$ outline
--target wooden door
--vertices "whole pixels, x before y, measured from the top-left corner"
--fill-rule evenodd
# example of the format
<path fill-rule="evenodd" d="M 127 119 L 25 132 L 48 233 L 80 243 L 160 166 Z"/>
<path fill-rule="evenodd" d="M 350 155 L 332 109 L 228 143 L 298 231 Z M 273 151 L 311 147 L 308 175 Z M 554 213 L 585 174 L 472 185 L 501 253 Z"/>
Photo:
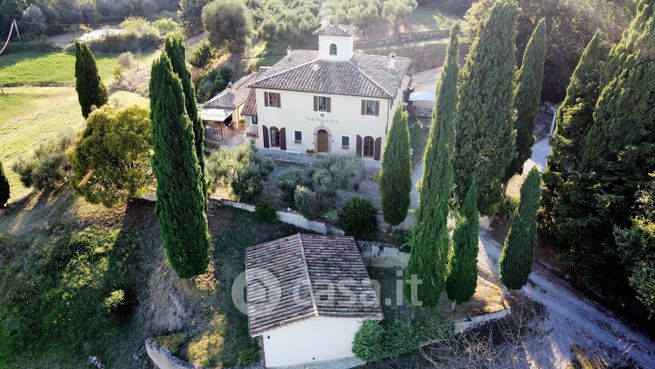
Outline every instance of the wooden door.
<path fill-rule="evenodd" d="M 327 131 L 323 130 L 319 130 L 317 133 L 317 152 L 328 152 L 329 150 L 328 139 L 329 139 Z"/>

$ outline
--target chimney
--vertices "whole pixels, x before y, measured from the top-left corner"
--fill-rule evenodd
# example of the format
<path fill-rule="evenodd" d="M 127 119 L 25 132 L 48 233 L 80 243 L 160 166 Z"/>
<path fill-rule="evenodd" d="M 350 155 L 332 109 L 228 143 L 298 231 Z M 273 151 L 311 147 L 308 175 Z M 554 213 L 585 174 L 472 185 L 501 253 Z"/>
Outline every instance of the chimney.
<path fill-rule="evenodd" d="M 327 15 L 326 15 L 321 18 L 321 27 L 326 27 L 330 25 L 330 17 Z"/>
<path fill-rule="evenodd" d="M 389 64 L 388 68 L 391 69 L 395 69 L 396 67 L 396 54 L 392 52 L 389 56 Z"/>

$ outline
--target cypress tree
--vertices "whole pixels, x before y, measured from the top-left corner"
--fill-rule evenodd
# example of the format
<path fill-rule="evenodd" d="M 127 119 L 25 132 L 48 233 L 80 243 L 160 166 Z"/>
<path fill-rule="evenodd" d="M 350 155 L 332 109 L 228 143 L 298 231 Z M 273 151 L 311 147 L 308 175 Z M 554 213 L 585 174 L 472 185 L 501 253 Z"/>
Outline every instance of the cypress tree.
<path fill-rule="evenodd" d="M 624 33 L 621 41 L 612 48 L 601 77 L 602 89 L 594 110 L 594 121 L 582 143 L 581 181 L 577 182 L 568 195 L 575 199 L 582 195 L 587 197 L 571 222 L 577 232 L 586 237 L 578 244 L 568 244 L 570 258 L 579 266 L 578 270 L 599 289 L 611 296 L 629 289 L 626 266 L 617 255 L 613 229 L 628 227 L 636 211 L 634 205 L 640 189 L 646 188 L 650 180 L 649 174 L 655 171 L 655 90 L 655 59 L 652 54 L 655 49 L 655 0 L 643 0 L 639 3 L 636 17 Z"/>
<path fill-rule="evenodd" d="M 152 63 L 150 86 L 152 133 L 154 154 L 152 160 L 154 174 L 157 179 L 157 197 L 156 212 L 159 221 L 162 240 L 169 262 L 180 278 L 189 278 L 205 272 L 208 262 L 210 245 L 202 184 L 194 143 L 193 126 L 186 113 L 184 96 L 180 79 L 173 73 L 170 61 L 166 53 L 162 53 L 161 57 Z"/>
<path fill-rule="evenodd" d="M 10 197 L 10 188 L 8 180 L 5 175 L 2 163 L 0 161 L 0 208 L 4 208 L 5 204 L 6 204 Z"/>
<path fill-rule="evenodd" d="M 521 188 L 521 196 L 518 213 L 514 215 L 511 228 L 505 242 L 499 262 L 500 268 L 500 279 L 506 288 L 518 290 L 526 284 L 532 268 L 533 260 L 534 248 L 536 244 L 536 214 L 539 206 L 540 198 L 540 176 L 537 168 L 533 168 L 527 177 Z"/>
<path fill-rule="evenodd" d="M 76 59 L 75 66 L 76 90 L 78 94 L 78 98 L 82 111 L 82 116 L 86 119 L 94 107 L 98 108 L 106 104 L 108 100 L 108 96 L 107 89 L 101 81 L 93 54 L 87 44 L 77 41 L 75 43 L 75 53 Z"/>
<path fill-rule="evenodd" d="M 548 167 L 543 176 L 544 188 L 542 199 L 542 208 L 539 214 L 539 227 L 557 243 L 577 243 L 587 236 L 582 235 L 575 225 L 576 219 L 584 214 L 584 207 L 579 200 L 584 200 L 585 196 L 570 196 L 573 189 L 580 186 L 582 178 L 578 173 L 580 169 L 582 140 L 592 124 L 594 108 L 599 96 L 601 72 L 607 53 L 601 46 L 601 32 L 597 32 L 591 40 L 582 55 L 569 84 L 566 97 L 559 108 L 556 119 L 556 130 L 552 140 L 552 151 L 548 161 Z"/>
<path fill-rule="evenodd" d="M 479 216 L 476 203 L 477 199 L 477 186 L 473 183 L 467 192 L 453 236 L 453 248 L 454 252 L 450 261 L 449 273 L 446 286 L 448 298 L 453 301 L 453 309 L 456 304 L 461 304 L 468 301 L 474 295 L 477 283 L 477 264 L 478 246 Z"/>
<path fill-rule="evenodd" d="M 424 169 L 419 196 L 419 205 L 415 215 L 415 223 L 411 240 L 411 253 L 406 275 L 408 281 L 413 274 L 423 281 L 418 287 L 417 299 L 426 306 L 435 306 L 438 302 L 441 293 L 445 287 L 447 262 L 451 247 L 447 226 L 448 208 L 452 193 L 453 183 L 453 172 L 448 141 L 453 137 L 458 69 L 457 62 L 459 51 L 458 27 L 454 27 L 451 34 L 446 62 L 436 94 L 437 98 L 424 159 Z M 405 284 L 405 294 L 408 299 L 412 298 L 410 285 Z"/>
<path fill-rule="evenodd" d="M 387 142 L 385 143 L 384 155 L 380 175 L 380 179 L 381 205 L 385 221 L 392 225 L 398 225 L 404 220 L 407 214 L 410 203 L 410 192 L 412 187 L 410 158 L 409 149 L 409 132 L 407 122 L 407 113 L 403 111 L 402 106 L 399 106 L 394 115 Z"/>
<path fill-rule="evenodd" d="M 460 77 L 458 108 L 458 116 L 456 126 L 456 148 L 453 162 L 458 199 L 462 201 L 473 178 L 478 186 L 478 208 L 482 214 L 491 214 L 502 198 L 503 184 L 506 168 L 516 155 L 514 144 L 515 131 L 513 127 L 515 79 L 515 41 L 518 12 L 518 5 L 515 0 L 498 0 L 482 24 L 472 45 Z"/>
<path fill-rule="evenodd" d="M 535 139 L 533 134 L 536 120 L 539 109 L 547 47 L 547 35 L 545 19 L 541 18 L 534 30 L 525 50 L 521 67 L 517 73 L 517 86 L 515 98 L 516 119 L 515 123 L 517 156 L 510 164 L 507 170 L 506 179 L 510 178 L 515 173 L 521 173 L 525 161 L 531 157 Z"/>
<path fill-rule="evenodd" d="M 204 126 L 202 121 L 199 116 L 197 104 L 196 93 L 189 69 L 187 67 L 185 59 L 185 50 L 182 38 L 174 36 L 166 37 L 164 49 L 170 60 L 173 70 L 181 80 L 185 98 L 185 102 L 187 114 L 193 126 L 194 138 L 196 154 L 199 163 L 202 180 L 203 189 L 206 197 L 207 189 L 205 175 L 204 140 Z"/>

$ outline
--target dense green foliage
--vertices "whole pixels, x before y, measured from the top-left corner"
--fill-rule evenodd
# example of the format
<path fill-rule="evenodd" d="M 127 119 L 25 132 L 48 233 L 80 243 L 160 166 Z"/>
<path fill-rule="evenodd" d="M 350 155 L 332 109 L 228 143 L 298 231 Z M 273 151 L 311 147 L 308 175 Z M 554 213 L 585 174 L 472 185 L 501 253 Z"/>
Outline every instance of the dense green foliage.
<path fill-rule="evenodd" d="M 365 32 L 368 27 L 380 18 L 381 0 L 327 0 L 323 6 L 328 9 L 331 16 L 331 21 L 336 23 L 349 24 L 356 26 Z"/>
<path fill-rule="evenodd" d="M 521 174 L 524 162 L 532 156 L 532 147 L 535 141 L 534 131 L 537 114 L 539 110 L 545 60 L 547 52 L 547 35 L 545 19 L 541 19 L 534 30 L 525 50 L 521 67 L 517 73 L 517 87 L 515 97 L 516 120 L 515 120 L 517 156 L 510 164 L 507 170 L 507 179 L 516 173 Z"/>
<path fill-rule="evenodd" d="M 0 208 L 4 208 L 10 197 L 10 186 L 7 178 L 4 172 L 4 169 L 2 164 L 0 161 Z"/>
<path fill-rule="evenodd" d="M 451 144 L 454 133 L 454 121 L 456 113 L 456 107 L 459 42 L 457 25 L 451 32 L 450 42 L 444 70 L 436 91 L 437 98 L 427 146 L 424 158 L 423 174 L 419 191 L 419 204 L 414 216 L 415 222 L 411 239 L 411 254 L 406 273 L 405 279 L 410 280 L 415 276 L 422 281 L 417 290 L 418 296 L 412 297 L 411 285 L 406 283 L 404 293 L 410 301 L 418 300 L 424 305 L 435 306 L 445 286 L 447 274 L 447 266 L 451 245 L 447 227 L 447 222 L 453 186 L 452 148 Z"/>
<path fill-rule="evenodd" d="M 481 25 L 460 75 L 456 146 L 453 164 L 458 198 L 462 200 L 467 192 L 469 184 L 475 179 L 478 189 L 478 207 L 481 213 L 486 215 L 493 214 L 497 205 L 502 200 L 504 171 L 515 156 L 513 123 L 514 119 L 515 65 L 515 47 L 516 23 L 518 15 L 518 5 L 515 0 L 499 0 L 493 7 Z"/>
<path fill-rule="evenodd" d="M 537 227 L 536 216 L 540 201 L 540 190 L 541 180 L 538 170 L 535 166 L 530 172 L 521 188 L 521 195 L 518 213 L 516 213 L 512 220 L 512 225 L 505 242 L 499 262 L 500 276 L 501 282 L 508 288 L 517 290 L 522 288 L 527 282 L 532 269 L 537 233 L 536 234 Z"/>
<path fill-rule="evenodd" d="M 26 350 L 32 355 L 37 354 L 45 347 L 61 346 L 80 357 L 88 355 L 100 355 L 106 347 L 102 339 L 117 333 L 130 314 L 130 297 L 138 282 L 135 277 L 139 272 L 139 256 L 136 244 L 128 234 L 121 234 L 117 229 L 89 228 L 73 233 L 69 233 L 59 239 L 54 238 L 44 242 L 33 248 L 34 255 L 30 257 L 33 262 L 23 268 L 23 263 L 5 264 L 0 269 L 0 285 L 4 286 L 0 294 L 0 363 L 12 362 L 13 357 L 24 355 Z M 30 246 L 18 240 L 11 246 L 17 250 Z M 118 295 L 123 291 L 123 299 Z M 0 249 L 3 243 L 0 239 Z"/>
<path fill-rule="evenodd" d="M 548 161 L 548 167 L 543 176 L 544 185 L 544 192 L 542 198 L 542 208 L 539 215 L 539 226 L 554 242 L 576 244 L 589 235 L 582 234 L 576 225 L 585 210 L 580 206 L 583 199 L 576 196 L 571 196 L 571 188 L 577 186 L 581 178 L 579 164 L 581 160 L 582 141 L 593 121 L 593 111 L 601 89 L 600 81 L 603 63 L 608 54 L 601 47 L 600 33 L 596 33 L 585 50 L 571 79 L 566 98 L 561 105 L 557 114 L 556 129 L 552 142 L 552 151 Z"/>
<path fill-rule="evenodd" d="M 201 101 L 207 101 L 215 96 L 226 88 L 232 79 L 234 72 L 232 68 L 226 64 L 213 70 L 202 77 L 199 83 L 198 90 L 198 99 Z"/>
<path fill-rule="evenodd" d="M 446 290 L 449 299 L 459 304 L 469 301 L 476 291 L 478 273 L 477 264 L 478 247 L 479 243 L 478 235 L 479 231 L 479 216 L 476 205 L 477 197 L 477 187 L 474 182 L 470 187 L 464 200 L 453 236 L 453 254 L 449 263 L 449 274 L 446 283 Z"/>
<path fill-rule="evenodd" d="M 401 24 L 417 7 L 417 0 L 383 0 L 382 5 L 382 17 L 389 22 L 397 33 Z"/>
<path fill-rule="evenodd" d="M 651 315 L 655 312 L 655 171 L 651 176 L 651 180 L 646 189 L 639 192 L 636 205 L 638 209 L 630 227 L 624 228 L 617 228 L 614 233 L 620 257 L 630 274 L 629 281 L 630 285 L 636 292 L 638 298 L 648 310 Z"/>
<path fill-rule="evenodd" d="M 254 140 L 232 149 L 223 147 L 213 153 L 207 160 L 207 168 L 208 188 L 212 191 L 219 187 L 230 187 L 232 192 L 242 201 L 249 202 L 257 200 L 263 192 L 265 183 L 274 166 L 272 162 L 264 157 L 255 147 Z"/>
<path fill-rule="evenodd" d="M 224 47 L 233 52 L 243 51 L 246 47 L 247 41 L 252 32 L 252 22 L 250 14 L 243 1 L 239 0 L 214 0 L 205 6 L 202 11 L 202 21 L 204 28 L 208 33 L 208 39 L 215 48 L 219 49 Z"/>
<path fill-rule="evenodd" d="M 652 248 L 644 246 L 648 237 L 632 237 L 636 234 L 646 235 L 635 226 L 643 216 L 641 200 L 653 179 L 649 175 L 655 171 L 655 123 L 652 118 L 655 114 L 655 60 L 650 52 L 655 42 L 655 1 L 643 0 L 639 2 L 637 15 L 626 31 L 621 41 L 612 48 L 599 76 L 592 72 L 587 75 L 592 81 L 589 91 L 578 92 L 580 102 L 578 110 L 569 109 L 562 111 L 560 140 L 551 158 L 552 163 L 546 183 L 548 190 L 542 215 L 542 228 L 575 268 L 587 285 L 608 298 L 636 308 L 635 300 L 625 299 L 635 295 L 631 285 L 643 302 L 643 293 L 649 289 L 648 276 L 652 271 L 648 264 L 653 254 Z M 605 55 L 592 49 L 590 44 L 589 54 L 579 67 L 589 70 L 600 63 L 594 54 Z M 581 79 L 572 81 L 571 92 L 584 88 Z M 641 255 L 638 263 L 625 255 Z M 629 229 L 633 230 L 616 233 L 615 229 Z M 595 91 L 600 91 L 594 104 Z"/>
<path fill-rule="evenodd" d="M 341 218 L 341 225 L 343 229 L 347 234 L 359 239 L 372 237 L 377 230 L 377 211 L 371 202 L 361 197 L 355 197 L 347 203 Z"/>
<path fill-rule="evenodd" d="M 152 183 L 151 158 L 151 125 L 148 109 L 136 106 L 120 109 L 108 106 L 98 109 L 91 113 L 84 130 L 80 135 L 69 156 L 73 172 L 71 183 L 74 189 L 92 203 L 101 203 L 108 208 L 120 201 L 125 201 L 141 192 Z"/>
<path fill-rule="evenodd" d="M 397 225 L 404 221 L 410 205 L 410 194 L 412 187 L 409 142 L 409 132 L 407 124 L 408 114 L 403 111 L 403 107 L 399 106 L 395 112 L 385 145 L 383 160 L 380 172 L 379 182 L 381 198 L 381 205 L 385 221 L 392 225 Z"/>
<path fill-rule="evenodd" d="M 66 151 L 73 141 L 72 136 L 64 135 L 49 142 L 44 143 L 36 147 L 33 154 L 29 157 L 19 157 L 11 169 L 19 175 L 21 183 L 26 187 L 31 187 L 37 190 L 48 192 L 54 190 L 68 181 L 71 174 L 71 166 L 66 155 Z"/>
<path fill-rule="evenodd" d="M 531 33 L 541 19 L 545 17 L 549 33 L 548 54 L 546 59 L 542 97 L 546 100 L 553 102 L 561 101 L 564 97 L 569 80 L 585 47 L 594 34 L 599 30 L 606 34 L 612 42 L 618 41 L 632 14 L 634 0 L 517 0 L 522 10 L 518 22 L 517 46 L 521 53 L 526 47 Z M 465 28 L 470 35 L 474 36 L 495 0 L 479 0 L 467 11 Z"/>
<path fill-rule="evenodd" d="M 254 213 L 255 219 L 262 221 L 269 222 L 276 221 L 277 217 L 276 211 L 272 204 L 266 201 L 262 201 L 255 207 L 255 211 Z"/>
<path fill-rule="evenodd" d="M 202 19 L 202 10 L 209 1 L 210 0 L 179 0 L 179 10 L 178 12 L 180 20 L 187 34 L 193 36 L 202 33 L 204 30 Z"/>
<path fill-rule="evenodd" d="M 210 44 L 209 40 L 205 39 L 200 42 L 191 48 L 188 61 L 192 65 L 196 67 L 201 68 L 205 67 L 212 59 L 216 55 L 216 51 Z"/>
<path fill-rule="evenodd" d="M 87 44 L 75 41 L 75 54 L 76 60 L 75 67 L 76 89 L 83 117 L 87 118 L 91 111 L 95 108 L 99 108 L 107 103 L 108 97 L 107 89 L 101 81 L 96 64 L 95 60 Z"/>
<path fill-rule="evenodd" d="M 182 84 L 185 99 L 186 113 L 193 126 L 195 150 L 199 165 L 203 191 L 207 197 L 207 189 L 205 177 L 204 138 L 204 125 L 199 115 L 198 110 L 195 92 L 196 91 L 191 78 L 191 74 L 185 62 L 185 50 L 182 37 L 170 36 L 166 38 L 164 49 L 170 60 L 173 71 L 179 78 Z"/>
<path fill-rule="evenodd" d="M 208 254 L 210 245 L 205 207 L 206 200 L 203 189 L 201 172 L 196 154 L 193 127 L 185 108 L 185 98 L 180 80 L 175 74 L 165 52 L 159 59 L 155 60 L 152 67 L 150 84 L 151 114 L 154 155 L 152 162 L 153 172 L 157 180 L 157 198 L 156 211 L 160 225 L 161 237 L 169 262 L 180 278 L 189 278 L 205 272 L 209 258 Z"/>
<path fill-rule="evenodd" d="M 454 335 L 454 326 L 452 322 L 436 317 L 420 323 L 411 323 L 398 320 L 394 320 L 386 325 L 383 325 L 376 321 L 368 320 L 364 322 L 356 334 L 352 346 L 352 350 L 356 357 L 368 362 L 377 362 L 387 358 L 396 357 L 401 354 L 413 351 L 422 343 L 428 341 L 433 342 L 446 342 Z"/>
<path fill-rule="evenodd" d="M 270 44 L 285 47 L 294 47 L 307 46 L 309 40 L 313 40 L 309 35 L 319 27 L 319 12 L 320 6 L 315 0 L 269 0 L 262 3 L 256 16 L 260 17 L 258 24 L 258 37 L 266 41 Z"/>

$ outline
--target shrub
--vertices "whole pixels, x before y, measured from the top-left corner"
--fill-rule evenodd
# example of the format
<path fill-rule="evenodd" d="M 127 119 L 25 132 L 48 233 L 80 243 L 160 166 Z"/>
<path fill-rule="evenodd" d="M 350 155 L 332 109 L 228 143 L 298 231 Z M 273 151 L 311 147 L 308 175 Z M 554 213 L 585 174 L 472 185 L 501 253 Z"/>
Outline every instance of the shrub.
<path fill-rule="evenodd" d="M 332 209 L 327 211 L 322 214 L 322 218 L 326 220 L 326 222 L 330 223 L 331 224 L 336 224 L 338 221 L 338 212 L 336 209 Z"/>
<path fill-rule="evenodd" d="M 248 202 L 254 200 L 260 196 L 263 191 L 264 184 L 273 168 L 273 163 L 262 155 L 255 146 L 254 140 L 247 144 L 245 143 L 233 149 L 221 148 L 210 156 L 206 163 L 208 186 L 211 192 L 220 186 L 225 187 L 229 185 L 233 193 L 238 196 L 240 200 Z"/>
<path fill-rule="evenodd" d="M 352 189 L 357 190 L 361 182 L 366 171 L 363 160 L 353 155 L 345 154 L 329 154 L 320 157 L 312 163 L 312 168 L 316 170 L 321 169 L 325 169 L 332 177 L 332 181 L 336 188 L 347 190 Z"/>
<path fill-rule="evenodd" d="M 341 222 L 342 227 L 347 234 L 357 238 L 363 238 L 372 236 L 377 229 L 377 224 L 376 211 L 373 205 L 367 200 L 361 197 L 357 197 L 352 199 L 347 203 Z"/>
<path fill-rule="evenodd" d="M 129 16 L 123 20 L 120 24 L 120 28 L 126 31 L 137 33 L 156 33 L 155 29 L 151 23 L 146 18 L 142 17 Z"/>
<path fill-rule="evenodd" d="M 259 350 L 256 348 L 248 348 L 242 350 L 238 352 L 237 357 L 237 365 L 246 365 L 255 363 L 259 363 L 260 359 Z"/>
<path fill-rule="evenodd" d="M 256 219 L 262 221 L 267 222 L 271 222 L 277 220 L 277 216 L 275 208 L 267 201 L 263 201 L 258 204 L 255 209 L 254 215 Z"/>
<path fill-rule="evenodd" d="M 394 244 L 399 247 L 400 251 L 406 252 L 410 252 L 411 248 L 410 244 L 412 231 L 411 229 L 397 229 L 393 234 Z"/>
<path fill-rule="evenodd" d="M 132 294 L 122 289 L 118 289 L 111 292 L 103 301 L 102 306 L 106 313 L 112 315 L 120 317 L 128 316 L 131 312 L 135 304 L 135 300 Z"/>
<path fill-rule="evenodd" d="M 384 329 L 377 321 L 369 320 L 365 320 L 356 334 L 352 346 L 352 350 L 356 357 L 368 362 L 374 362 L 379 361 L 386 357 L 386 351 L 382 344 L 385 333 Z"/>
<path fill-rule="evenodd" d="M 153 27 L 159 32 L 159 34 L 163 36 L 176 30 L 177 28 L 177 23 L 171 18 L 166 17 L 168 18 L 162 18 L 157 20 L 152 23 Z"/>
<path fill-rule="evenodd" d="M 205 67 L 212 59 L 215 54 L 215 49 L 211 45 L 208 40 L 205 39 L 193 47 L 190 51 L 188 60 L 190 64 L 196 67 L 201 68 Z"/>
<path fill-rule="evenodd" d="M 98 39 L 89 41 L 89 45 L 93 52 L 114 53 L 125 52 L 130 51 L 134 52 L 139 51 L 147 51 L 159 48 L 164 40 L 155 32 L 150 32 L 142 33 L 130 31 L 115 33 L 108 33 Z"/>
<path fill-rule="evenodd" d="M 318 209 L 317 207 L 318 203 L 316 194 L 310 189 L 304 186 L 300 185 L 296 187 L 294 197 L 295 208 L 302 214 L 309 219 L 315 219 L 318 213 Z"/>
<path fill-rule="evenodd" d="M 129 52 L 124 52 L 119 55 L 118 58 L 118 62 L 120 66 L 127 69 L 132 68 L 133 64 L 134 66 L 134 61 L 135 61 L 133 53 L 128 51 Z"/>
<path fill-rule="evenodd" d="M 502 202 L 497 206 L 496 212 L 498 215 L 503 216 L 507 218 L 511 218 L 513 214 L 515 214 L 518 209 L 519 203 L 519 199 L 511 196 L 505 195 Z"/>
<path fill-rule="evenodd" d="M 158 344 L 167 348 L 174 355 L 180 353 L 182 346 L 187 340 L 187 336 L 183 333 L 177 333 L 156 337 L 152 340 Z"/>
<path fill-rule="evenodd" d="M 71 145 L 74 139 L 69 135 L 65 135 L 54 140 L 54 141 L 42 144 L 36 148 L 33 155 L 30 158 L 22 157 L 17 160 L 12 167 L 12 170 L 18 174 L 21 182 L 26 187 L 32 187 L 38 190 L 45 191 L 51 191 L 68 181 L 71 173 L 71 167 L 66 155 L 66 151 Z"/>
<path fill-rule="evenodd" d="M 294 198 L 296 187 L 299 185 L 304 185 L 306 184 L 304 180 L 305 176 L 305 173 L 303 169 L 297 167 L 293 167 L 284 171 L 276 180 L 276 184 L 283 194 L 283 201 L 288 204 L 294 203 Z"/>
<path fill-rule="evenodd" d="M 418 347 L 419 341 L 418 336 L 414 326 L 408 322 L 399 320 L 395 320 L 386 328 L 385 341 L 385 349 L 387 352 L 387 357 L 394 357 L 413 350 Z"/>
<path fill-rule="evenodd" d="M 332 173 L 326 168 L 318 168 L 313 171 L 311 178 L 312 187 L 322 203 L 326 201 L 335 197 L 337 193 L 337 189 L 335 183 Z"/>

